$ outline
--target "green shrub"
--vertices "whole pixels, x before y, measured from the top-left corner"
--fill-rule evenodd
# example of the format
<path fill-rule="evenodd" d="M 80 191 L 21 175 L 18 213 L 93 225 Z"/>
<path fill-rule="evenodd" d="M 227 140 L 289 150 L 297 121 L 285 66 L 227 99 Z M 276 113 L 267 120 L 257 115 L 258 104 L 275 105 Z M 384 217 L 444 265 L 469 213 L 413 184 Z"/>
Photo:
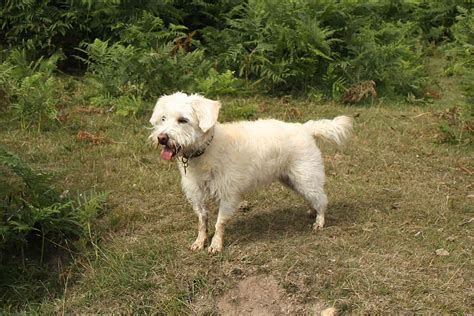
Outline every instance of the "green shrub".
<path fill-rule="evenodd" d="M 140 57 L 138 70 L 135 74 L 142 79 L 146 90 L 145 96 L 153 99 L 162 94 L 173 92 L 178 90 L 187 91 L 192 91 L 196 79 L 205 77 L 213 65 L 206 57 L 203 50 L 198 49 L 188 52 L 183 49 L 179 49 L 175 52 L 173 43 L 168 43 L 159 47 L 144 50 Z"/>
<path fill-rule="evenodd" d="M 315 86 L 323 89 L 333 98 L 339 98 L 349 85 L 366 80 L 375 80 L 378 88 L 389 94 L 405 95 L 420 92 L 426 78 L 421 58 L 423 54 L 419 23 L 407 19 L 419 7 L 411 2 L 405 6 L 395 0 L 389 3 L 363 2 L 335 3 L 330 1 L 310 2 L 297 0 L 284 2 L 273 0 L 265 1 L 250 1 L 246 4 L 238 6 L 228 14 L 227 23 L 224 29 L 209 27 L 203 30 L 204 42 L 209 52 L 218 59 L 218 69 L 232 69 L 241 78 L 260 85 L 264 91 L 281 93 L 306 91 L 313 94 Z"/>
<path fill-rule="evenodd" d="M 0 37 L 5 39 L 6 48 L 20 47 L 26 49 L 36 58 L 43 56 L 49 56 L 59 51 L 65 54 L 66 58 L 60 65 L 60 69 L 69 71 L 73 68 L 82 68 L 73 57 L 78 54 L 76 49 L 84 42 L 90 43 L 97 39 L 114 43 L 118 41 L 138 47 L 146 41 L 150 47 L 155 47 L 169 41 L 175 40 L 178 36 L 167 38 L 168 31 L 174 29 L 179 32 L 185 29 L 184 24 L 192 31 L 207 25 L 215 26 L 221 24 L 224 18 L 222 15 L 244 0 L 230 0 L 208 1 L 196 0 L 186 1 L 168 0 L 164 1 L 148 0 L 102 0 L 98 1 L 86 0 L 62 0 L 58 1 L 50 0 L 3 0 L 0 12 Z"/>
<path fill-rule="evenodd" d="M 448 75 L 455 74 L 459 76 L 460 85 L 463 90 L 466 98 L 464 103 L 451 108 L 441 115 L 442 121 L 440 125 L 440 129 L 442 137 L 441 141 L 453 144 L 462 145 L 471 145 L 474 141 L 474 9 L 466 9 L 458 7 L 459 14 L 456 18 L 456 23 L 452 25 L 451 32 L 454 38 L 454 41 L 444 46 L 447 52 L 449 59 L 449 65 L 447 71 Z"/>
<path fill-rule="evenodd" d="M 58 53 L 48 58 L 41 58 L 35 61 L 30 61 L 25 50 L 12 50 L 5 61 L 0 68 L 5 77 L 0 80 L 1 85 L 7 100 L 18 119 L 22 121 L 25 126 L 36 125 L 39 129 L 44 124 L 57 119 L 58 111 L 57 107 L 60 101 L 61 90 L 61 86 L 53 74 L 56 69 L 57 62 L 62 57 Z"/>
<path fill-rule="evenodd" d="M 4 0 L 0 12 L 0 18 L 3 22 L 0 26 L 0 33 L 10 48 L 19 46 L 34 54 L 34 59 L 43 56 L 49 56 L 59 51 L 63 51 L 69 59 L 76 54 L 76 48 L 83 42 L 89 42 L 97 38 L 104 40 L 110 39 L 114 41 L 119 39 L 117 31 L 129 26 L 138 19 L 146 12 L 156 17 L 160 16 L 166 23 L 179 23 L 186 13 L 175 7 L 175 1 L 166 1 L 144 0 L 138 2 L 133 0 L 102 0 L 98 1 L 84 0 L 63 0 L 59 1 L 49 0 L 20 0 L 16 1 Z M 137 35 L 133 30 L 133 24 L 129 36 Z M 138 35 L 144 35 L 147 33 L 143 32 Z M 147 29 L 148 33 L 154 29 Z"/>
<path fill-rule="evenodd" d="M 118 97 L 115 102 L 116 110 L 117 114 L 124 116 L 136 115 L 137 114 L 144 111 L 146 107 L 145 108 L 145 103 L 141 98 L 133 96 L 125 95 L 124 96 Z"/>
<path fill-rule="evenodd" d="M 40 240 L 37 246 L 40 250 L 40 263 L 43 259 L 47 243 L 62 243 L 65 239 L 82 237 L 86 231 L 86 227 L 96 215 L 104 201 L 105 195 L 95 195 L 75 201 L 65 196 L 61 195 L 53 185 L 50 176 L 35 171 L 26 163 L 16 155 L 7 150 L 4 146 L 0 145 L 0 263 L 8 258 L 1 255 L 23 255 L 23 250 L 30 240 Z"/>
<path fill-rule="evenodd" d="M 456 22 L 456 17 L 463 8 L 473 7 L 472 1 L 458 0 L 449 0 L 447 1 L 420 1 L 419 3 L 415 2 L 410 5 L 410 10 L 407 10 L 403 20 L 411 19 L 415 21 L 422 31 L 422 36 L 426 41 L 433 42 L 438 44 L 453 38 L 451 26 Z M 406 5 L 405 1 L 398 0 L 401 5 Z"/>
<path fill-rule="evenodd" d="M 120 95 L 120 90 L 124 85 L 133 80 L 133 74 L 134 68 L 137 62 L 138 49 L 130 45 L 124 45 L 120 43 L 114 43 L 110 45 L 108 41 L 102 41 L 97 38 L 94 42 L 84 44 L 85 49 L 81 50 L 87 55 L 87 59 L 83 59 L 87 66 L 87 77 L 90 81 L 95 80 L 94 86 L 98 88 L 101 95 L 106 95 L 110 97 L 115 97 Z"/>
<path fill-rule="evenodd" d="M 256 82 L 269 91 L 286 91 L 297 90 L 315 84 L 324 72 L 330 59 L 331 52 L 328 39 L 332 32 L 321 27 L 315 12 L 309 11 L 306 1 L 290 1 L 286 2 L 270 0 L 262 1 L 255 1 L 251 0 L 246 4 L 239 6 L 229 13 L 226 29 L 208 28 L 204 30 L 204 37 L 211 53 L 217 57 L 220 69 L 230 69 L 236 72 L 239 77 Z"/>
<path fill-rule="evenodd" d="M 450 65 L 448 69 L 448 73 L 455 73 L 461 76 L 461 84 L 464 89 L 469 104 L 474 104 L 474 9 L 469 10 L 459 7 L 460 14 L 456 18 L 456 23 L 451 27 L 451 31 L 454 37 L 454 41 L 448 45 L 448 55 L 450 59 Z"/>
<path fill-rule="evenodd" d="M 7 40 L 5 44 L 8 48 L 20 46 L 27 49 L 33 60 L 58 53 L 67 56 L 57 64 L 62 71 L 85 66 L 88 80 L 95 80 L 93 92 L 87 94 L 90 99 L 113 100 L 122 96 L 149 101 L 161 94 L 177 90 L 196 91 L 216 95 L 257 88 L 260 92 L 277 94 L 296 93 L 319 95 L 321 90 L 333 98 L 339 98 L 347 87 L 365 80 L 374 80 L 381 93 L 404 95 L 410 94 L 417 95 L 426 80 L 420 57 L 425 53 L 423 48 L 428 42 L 437 44 L 446 41 L 459 42 L 459 31 L 452 25 L 461 25 L 459 18 L 465 10 L 472 10 L 472 4 L 459 0 L 439 2 L 395 0 L 382 2 L 378 1 L 228 0 L 210 1 L 194 0 L 190 1 L 116 0 L 70 0 L 54 1 L 20 0 L 6 2 L 0 13 L 2 20 L 0 35 Z M 36 89 L 44 79 L 33 78 L 26 82 L 23 90 Z M 44 98 L 39 103 L 48 104 L 55 97 L 44 92 Z M 10 95 L 10 91 L 0 79 L 1 95 Z M 53 105 L 43 116 L 54 116 Z M 0 67 L 0 74 L 9 73 L 8 67 Z M 245 90 L 237 79 L 244 79 Z M 30 108 L 30 104 L 20 105 L 20 108 Z M 470 28 L 467 19 L 463 26 Z M 76 62 L 70 58 L 77 54 Z M 45 86 L 55 86 L 52 81 Z M 19 103 L 29 102 L 24 99 Z"/>
<path fill-rule="evenodd" d="M 415 23 L 403 22 L 381 22 L 376 25 L 372 22 L 366 22 L 361 25 L 357 25 L 353 32 L 347 38 L 346 43 L 347 55 L 342 57 L 343 61 L 337 64 L 341 74 L 345 74 L 348 79 L 353 83 L 369 80 L 375 81 L 378 88 L 389 94 L 402 95 L 420 92 L 426 80 L 422 58 L 422 50 L 418 48 L 419 42 Z"/>
<path fill-rule="evenodd" d="M 111 45 L 97 39 L 93 43 L 85 44 L 84 51 L 88 56 L 85 62 L 88 66 L 86 78 L 93 88 L 93 93 L 89 93 L 91 102 L 96 105 L 115 106 L 120 115 L 135 115 L 145 108 L 144 100 L 152 100 L 160 95 L 180 90 L 192 92 L 200 92 L 209 95 L 236 93 L 241 84 L 233 75 L 231 71 L 220 73 L 213 69 L 210 61 L 206 59 L 203 50 L 197 49 L 189 52 L 182 48 L 176 49 L 176 45 L 171 42 L 154 47 L 148 46 L 147 42 L 138 42 L 138 47 L 120 42 Z M 176 28 L 168 32 L 170 37 L 177 35 Z M 164 36 L 164 31 L 159 37 Z"/>
<path fill-rule="evenodd" d="M 207 76 L 203 78 L 196 78 L 195 83 L 194 91 L 202 94 L 209 97 L 214 97 L 218 95 L 225 95 L 240 94 L 244 93 L 245 89 L 243 84 L 240 79 L 237 79 L 232 71 L 228 70 L 222 73 L 218 73 L 214 68 L 210 68 Z"/>
<path fill-rule="evenodd" d="M 440 116 L 442 120 L 439 126 L 440 133 L 440 142 L 451 144 L 468 146 L 474 144 L 474 113 L 472 103 L 467 105 L 463 105 L 459 107 L 453 107 L 443 112 Z"/>

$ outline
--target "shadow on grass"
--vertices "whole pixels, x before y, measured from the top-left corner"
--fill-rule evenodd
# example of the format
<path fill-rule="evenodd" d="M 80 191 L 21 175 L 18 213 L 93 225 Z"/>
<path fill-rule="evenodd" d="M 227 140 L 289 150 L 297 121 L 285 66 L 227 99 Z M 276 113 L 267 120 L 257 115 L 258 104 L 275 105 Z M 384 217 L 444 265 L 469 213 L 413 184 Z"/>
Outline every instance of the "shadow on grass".
<path fill-rule="evenodd" d="M 25 251 L 25 259 L 10 256 L 7 260 L 0 261 L 0 314 L 5 313 L 31 313 L 35 314 L 39 312 L 37 309 L 41 307 L 41 303 L 46 300 L 57 298 L 63 294 L 65 278 L 69 276 L 69 271 L 71 263 L 70 253 L 52 246 L 48 250 L 44 262 L 40 263 L 39 256 L 36 249 L 29 249 L 35 247 L 28 247 Z"/>
<path fill-rule="evenodd" d="M 258 240 L 272 240 L 284 238 L 291 236 L 308 234 L 312 232 L 312 225 L 316 218 L 307 214 L 308 208 L 302 205 L 295 207 L 264 210 L 253 209 L 248 212 L 240 212 L 232 222 L 228 226 L 226 230 L 226 236 L 227 240 L 239 240 L 239 242 L 246 243 Z M 348 226 L 358 221 L 359 213 L 365 209 L 362 205 L 358 204 L 342 203 L 337 202 L 328 206 L 328 210 L 326 214 L 326 220 L 325 227 Z"/>

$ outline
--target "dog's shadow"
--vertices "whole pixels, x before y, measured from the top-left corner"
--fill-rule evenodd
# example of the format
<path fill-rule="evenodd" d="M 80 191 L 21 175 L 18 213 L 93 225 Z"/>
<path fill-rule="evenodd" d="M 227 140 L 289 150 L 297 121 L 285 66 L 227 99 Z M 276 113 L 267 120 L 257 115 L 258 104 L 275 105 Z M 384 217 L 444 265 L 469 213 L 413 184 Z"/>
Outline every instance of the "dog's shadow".
<path fill-rule="evenodd" d="M 269 210 L 258 210 L 258 207 L 253 207 L 249 212 L 241 212 L 229 224 L 226 228 L 226 239 L 230 241 L 233 240 L 242 243 L 248 243 L 257 240 L 274 240 L 293 236 L 311 232 L 315 217 L 307 214 L 308 208 L 303 205 L 286 208 L 276 208 Z M 333 226 L 345 226 L 357 221 L 359 210 L 356 206 L 346 203 L 337 203 L 328 205 L 328 211 L 325 217 L 326 221 L 325 226 L 327 228 Z"/>

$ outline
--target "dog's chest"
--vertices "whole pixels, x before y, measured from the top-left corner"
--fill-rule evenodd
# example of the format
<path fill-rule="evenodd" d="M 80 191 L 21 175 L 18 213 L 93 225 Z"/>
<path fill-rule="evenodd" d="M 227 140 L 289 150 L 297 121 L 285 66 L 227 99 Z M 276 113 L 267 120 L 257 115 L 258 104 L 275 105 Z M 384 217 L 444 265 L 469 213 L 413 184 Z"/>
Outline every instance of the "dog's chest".
<path fill-rule="evenodd" d="M 216 174 L 216 168 L 210 164 L 206 163 L 195 164 L 191 163 L 184 168 L 184 166 L 181 162 L 179 166 L 181 173 L 182 177 L 186 178 L 187 182 L 193 183 L 193 186 L 197 188 L 202 192 L 211 197 L 218 197 L 220 196 L 219 192 L 221 191 L 221 184 Z"/>

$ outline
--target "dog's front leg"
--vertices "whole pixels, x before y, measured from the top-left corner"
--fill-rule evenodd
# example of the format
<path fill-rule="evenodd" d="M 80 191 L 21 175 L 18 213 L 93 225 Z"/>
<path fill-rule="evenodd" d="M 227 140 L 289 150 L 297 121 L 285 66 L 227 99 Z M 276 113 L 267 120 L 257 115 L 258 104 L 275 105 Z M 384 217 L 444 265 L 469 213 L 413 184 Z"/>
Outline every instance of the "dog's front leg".
<path fill-rule="evenodd" d="M 198 217 L 199 221 L 198 226 L 198 235 L 195 241 L 191 246 L 191 250 L 199 250 L 203 249 L 207 240 L 208 234 L 208 212 L 205 206 L 205 196 L 201 189 L 195 183 L 191 181 L 187 178 L 182 178 L 182 184 L 183 190 L 188 200 L 192 206 L 194 211 Z"/>
<path fill-rule="evenodd" d="M 222 251 L 223 247 L 224 233 L 226 223 L 233 213 L 237 208 L 239 204 L 239 199 L 230 199 L 228 200 L 221 200 L 219 207 L 219 211 L 215 228 L 215 233 L 212 240 L 211 244 L 208 249 L 208 252 L 211 254 Z"/>
<path fill-rule="evenodd" d="M 204 206 L 200 206 L 194 205 L 193 208 L 199 219 L 198 228 L 198 235 L 196 239 L 192 245 L 191 246 L 191 250 L 199 250 L 203 249 L 207 240 L 208 232 L 208 214 L 207 210 Z"/>

